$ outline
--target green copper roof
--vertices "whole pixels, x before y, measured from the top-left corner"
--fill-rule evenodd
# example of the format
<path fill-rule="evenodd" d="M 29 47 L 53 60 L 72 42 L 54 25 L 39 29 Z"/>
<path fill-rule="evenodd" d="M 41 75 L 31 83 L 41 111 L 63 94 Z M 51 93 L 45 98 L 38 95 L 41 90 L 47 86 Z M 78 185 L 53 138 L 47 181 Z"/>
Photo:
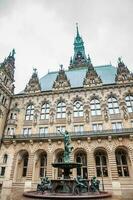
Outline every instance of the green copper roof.
<path fill-rule="evenodd" d="M 87 67 L 83 67 L 81 68 L 77 68 L 69 70 L 66 70 L 65 72 L 67 76 L 68 80 L 70 80 L 71 88 L 82 87 L 83 87 L 83 81 L 85 77 L 87 71 Z M 97 73 L 100 77 L 102 79 L 103 85 L 107 84 L 111 84 L 115 83 L 115 77 L 117 69 L 113 66 L 111 65 L 106 65 L 102 66 L 96 66 L 94 67 Z M 55 80 L 57 76 L 58 72 L 51 72 L 47 74 L 40 79 L 41 89 L 43 91 L 47 91 L 52 90 L 52 87 Z"/>
<path fill-rule="evenodd" d="M 85 54 L 85 52 L 84 43 L 82 38 L 79 33 L 78 26 L 78 24 L 76 24 L 76 29 L 77 31 L 76 36 L 74 40 L 74 55 L 72 61 L 73 64 L 77 63 L 76 62 L 76 60 L 78 56 L 82 56 L 87 63 L 87 58 Z"/>

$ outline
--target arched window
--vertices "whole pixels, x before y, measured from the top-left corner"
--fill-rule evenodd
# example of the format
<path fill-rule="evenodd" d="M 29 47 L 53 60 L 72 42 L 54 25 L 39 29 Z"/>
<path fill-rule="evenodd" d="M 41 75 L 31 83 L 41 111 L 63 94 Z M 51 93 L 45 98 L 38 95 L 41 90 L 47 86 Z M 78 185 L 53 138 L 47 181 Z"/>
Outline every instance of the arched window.
<path fill-rule="evenodd" d="M 66 104 L 63 102 L 59 102 L 57 105 L 57 118 L 65 118 L 66 116 Z"/>
<path fill-rule="evenodd" d="M 116 153 L 116 161 L 117 165 L 118 175 L 121 177 L 129 176 L 128 163 L 127 159 L 127 155 L 126 151 L 125 151 L 122 149 L 117 149 L 115 155 Z"/>
<path fill-rule="evenodd" d="M 22 158 L 23 162 L 22 176 L 22 177 L 26 177 L 27 173 L 28 163 L 28 153 L 25 153 Z"/>
<path fill-rule="evenodd" d="M 87 170 L 87 157 L 85 153 L 81 151 L 82 152 L 78 152 L 76 155 L 76 161 L 77 163 L 81 163 L 83 165 L 79 168 L 77 168 L 77 176 L 80 176 L 84 178 L 85 179 L 89 178 L 88 177 Z"/>
<path fill-rule="evenodd" d="M 3 163 L 6 164 L 7 163 L 8 155 L 6 153 L 3 158 Z"/>
<path fill-rule="evenodd" d="M 25 120 L 33 120 L 34 111 L 34 107 L 33 104 L 29 104 L 31 105 L 27 106 L 25 117 Z"/>
<path fill-rule="evenodd" d="M 103 151 L 97 151 L 95 154 L 95 159 L 96 167 L 96 171 L 97 177 L 101 177 L 102 176 L 107 177 L 108 176 L 107 161 L 107 156 L 105 152 Z"/>
<path fill-rule="evenodd" d="M 115 114 L 119 113 L 119 107 L 117 99 L 111 96 L 108 100 L 108 105 L 109 113 L 111 114 Z"/>
<path fill-rule="evenodd" d="M 41 109 L 41 114 L 40 118 L 43 119 L 49 119 L 49 113 L 50 107 L 48 103 L 47 103 L 43 104 L 43 105 Z"/>
<path fill-rule="evenodd" d="M 83 115 L 83 106 L 81 101 L 75 101 L 74 104 L 74 117 L 82 117 Z"/>
<path fill-rule="evenodd" d="M 127 109 L 129 113 L 133 112 L 133 96 L 129 95 L 125 97 L 126 105 L 127 105 Z"/>
<path fill-rule="evenodd" d="M 101 112 L 100 103 L 98 99 L 93 99 L 93 101 L 92 99 L 90 103 L 91 109 L 91 114 L 92 116 L 101 115 Z"/>
<path fill-rule="evenodd" d="M 64 156 L 64 152 L 62 151 L 57 154 L 57 159 L 55 160 L 59 163 L 62 163 L 63 161 Z M 58 176 L 60 179 L 63 175 L 62 170 L 61 168 L 58 168 Z"/>
<path fill-rule="evenodd" d="M 42 152 L 40 155 L 40 174 L 39 172 L 40 177 L 42 177 L 46 176 L 46 172 L 47 162 L 47 157 L 46 153 Z"/>

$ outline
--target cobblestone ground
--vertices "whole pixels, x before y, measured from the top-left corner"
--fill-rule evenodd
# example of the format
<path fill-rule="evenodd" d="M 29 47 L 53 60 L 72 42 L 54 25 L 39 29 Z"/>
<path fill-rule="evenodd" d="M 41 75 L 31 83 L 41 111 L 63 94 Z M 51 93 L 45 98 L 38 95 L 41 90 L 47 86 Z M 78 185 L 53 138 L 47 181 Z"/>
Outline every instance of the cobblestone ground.
<path fill-rule="evenodd" d="M 32 198 L 33 199 L 24 197 L 23 196 L 22 194 L 23 192 L 19 190 L 18 192 L 18 190 L 12 193 L 8 193 L 10 192 L 7 190 L 5 190 L 5 191 L 1 193 L 0 198 L 0 200 L 38 200 L 40 199 L 36 199 Z M 111 197 L 113 198 L 108 198 L 105 200 L 133 200 L 133 196 L 132 198 L 128 198 L 124 197 L 123 198 L 117 197 Z"/>

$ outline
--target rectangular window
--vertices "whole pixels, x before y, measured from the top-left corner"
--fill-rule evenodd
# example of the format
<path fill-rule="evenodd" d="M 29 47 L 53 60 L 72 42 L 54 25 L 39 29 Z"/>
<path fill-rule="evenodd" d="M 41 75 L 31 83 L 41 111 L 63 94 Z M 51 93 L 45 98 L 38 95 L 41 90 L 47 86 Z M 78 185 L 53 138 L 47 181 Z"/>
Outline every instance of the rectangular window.
<path fill-rule="evenodd" d="M 118 130 L 123 128 L 122 122 L 113 122 L 112 125 L 112 129 L 114 130 Z"/>
<path fill-rule="evenodd" d="M 3 95 L 2 102 L 2 104 L 5 105 L 7 100 Z"/>
<path fill-rule="evenodd" d="M 57 126 L 56 129 L 57 134 L 59 131 L 60 131 L 64 133 L 66 128 L 65 126 Z"/>
<path fill-rule="evenodd" d="M 1 167 L 0 176 L 4 176 L 5 174 L 5 167 Z"/>
<path fill-rule="evenodd" d="M 92 124 L 92 127 L 93 131 L 102 131 L 103 129 L 103 124 L 102 123 L 98 123 L 96 124 Z"/>
<path fill-rule="evenodd" d="M 8 127 L 7 130 L 7 135 L 14 135 L 15 133 L 15 129 L 11 127 Z"/>
<path fill-rule="evenodd" d="M 74 132 L 83 132 L 84 130 L 84 126 L 82 125 L 74 125 Z"/>
<path fill-rule="evenodd" d="M 97 124 L 92 124 L 92 127 L 94 131 L 102 131 L 103 129 L 103 124 L 99 123 Z"/>
<path fill-rule="evenodd" d="M 23 134 L 24 136 L 31 135 L 31 128 L 23 128 Z"/>
<path fill-rule="evenodd" d="M 48 127 L 40 127 L 39 130 L 39 134 L 42 135 L 48 134 Z"/>

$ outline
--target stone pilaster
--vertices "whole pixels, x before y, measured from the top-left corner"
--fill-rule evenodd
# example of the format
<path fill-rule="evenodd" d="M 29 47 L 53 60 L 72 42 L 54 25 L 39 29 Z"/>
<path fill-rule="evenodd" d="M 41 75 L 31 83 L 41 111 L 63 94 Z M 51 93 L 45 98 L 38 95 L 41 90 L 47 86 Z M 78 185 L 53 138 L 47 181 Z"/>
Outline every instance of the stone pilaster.
<path fill-rule="evenodd" d="M 33 167 L 34 161 L 34 154 L 32 153 L 30 154 L 29 155 L 28 166 L 27 171 L 27 175 L 26 180 L 32 180 Z"/>
<path fill-rule="evenodd" d="M 48 152 L 47 155 L 47 171 L 46 176 L 47 176 L 50 178 L 48 179 L 52 179 L 52 167 L 53 157 L 52 152 Z"/>
<path fill-rule="evenodd" d="M 10 176 L 10 180 L 13 180 L 16 166 L 17 158 L 17 154 L 15 152 L 13 159 L 11 170 Z"/>
<path fill-rule="evenodd" d="M 118 179 L 117 165 L 116 162 L 115 151 L 113 150 L 110 152 L 108 152 L 108 156 L 110 169 L 111 175 L 110 173 L 112 180 L 114 180 Z"/>
<path fill-rule="evenodd" d="M 96 174 L 95 169 L 95 163 L 93 151 L 87 151 L 87 163 L 88 177 L 89 179 L 93 177 L 94 175 L 95 177 L 95 172 Z"/>

